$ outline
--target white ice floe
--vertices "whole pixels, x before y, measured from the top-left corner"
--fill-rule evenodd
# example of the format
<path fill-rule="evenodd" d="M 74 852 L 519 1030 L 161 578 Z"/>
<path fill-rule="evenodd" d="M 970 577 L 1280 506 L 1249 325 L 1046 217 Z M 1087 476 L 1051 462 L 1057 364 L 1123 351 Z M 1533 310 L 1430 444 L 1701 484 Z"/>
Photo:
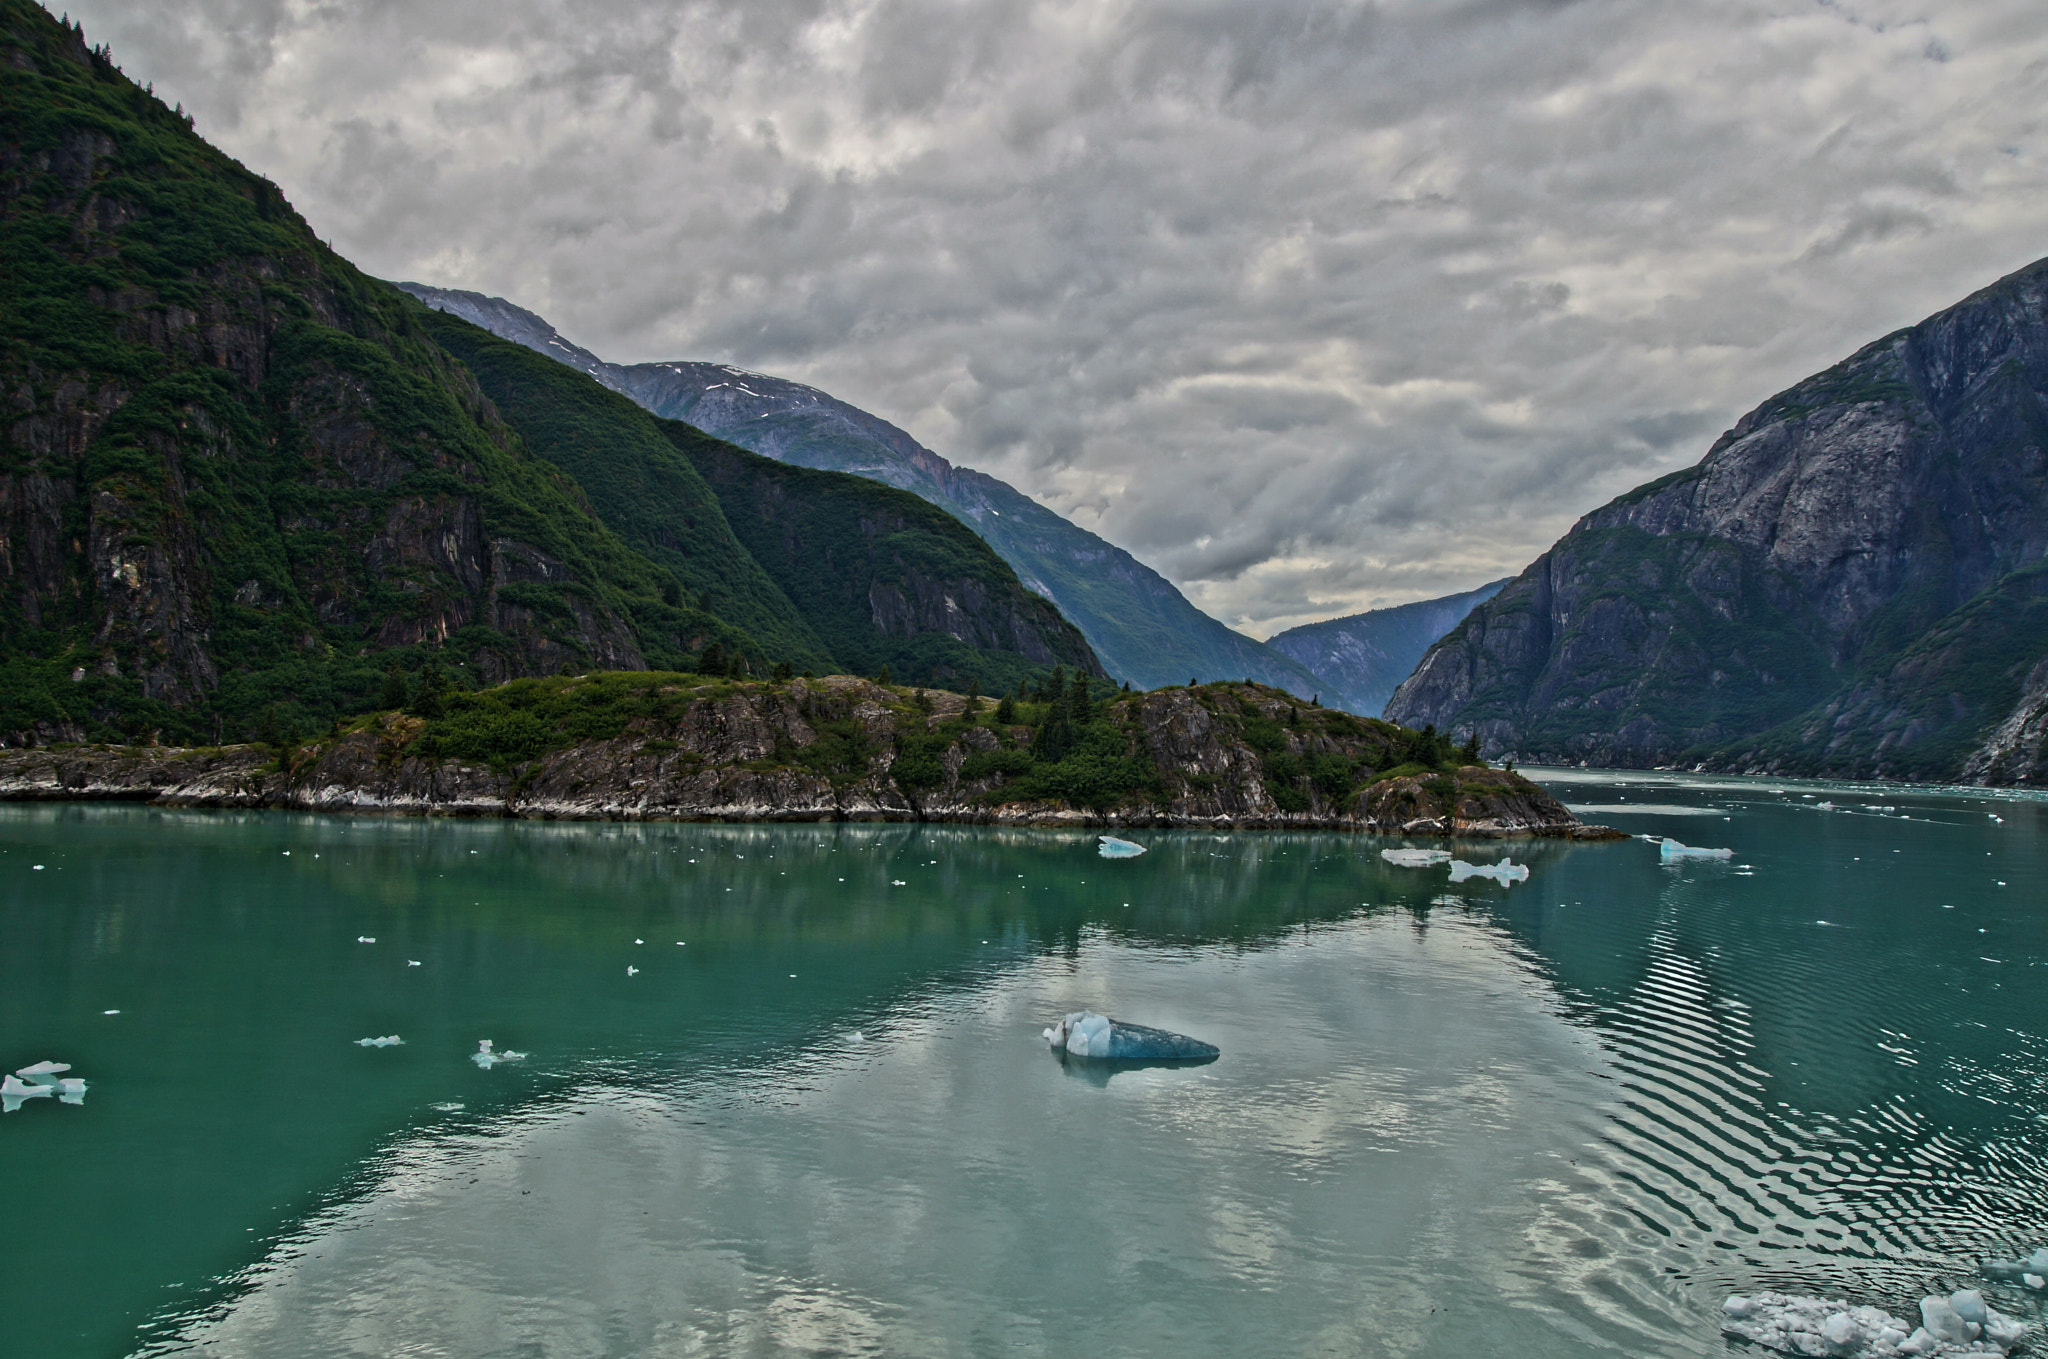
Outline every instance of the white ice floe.
<path fill-rule="evenodd" d="M 1840 1300 L 1785 1295 L 1771 1292 L 1731 1296 L 1724 1304 L 1723 1330 L 1779 1352 L 1818 1359 L 1894 1359 L 1899 1356 L 1926 1359 L 1956 1355 L 2004 1355 L 2026 1337 L 2029 1327 L 1988 1307 L 1978 1290 L 1960 1290 L 1947 1296 L 1928 1295 L 1919 1302 L 1920 1326 L 1869 1305 L 1855 1306 Z"/>
<path fill-rule="evenodd" d="M 1686 859 L 1710 859 L 1725 860 L 1733 858 L 1733 850 L 1729 848 L 1708 848 L 1687 846 L 1673 839 L 1665 838 L 1660 841 L 1660 862 L 1671 862 Z"/>
<path fill-rule="evenodd" d="M 495 1051 L 492 1039 L 479 1040 L 479 1051 L 471 1055 L 471 1059 L 481 1068 L 488 1069 L 497 1064 L 523 1060 L 527 1054 L 510 1051 Z"/>
<path fill-rule="evenodd" d="M 356 942 L 366 944 L 374 944 L 376 941 L 375 937 L 367 936 L 358 936 Z"/>
<path fill-rule="evenodd" d="M 1108 859 L 1119 859 L 1136 857 L 1146 852 L 1145 847 L 1113 836 L 1104 835 L 1099 837 L 1099 856 Z"/>
<path fill-rule="evenodd" d="M 2010 1282 L 2017 1281 L 2034 1290 L 2041 1290 L 2048 1286 L 2048 1247 L 2038 1248 L 2029 1256 L 2023 1259 L 2010 1261 L 1992 1261 L 1983 1266 L 1983 1272 L 1990 1277 Z"/>
<path fill-rule="evenodd" d="M 637 975 L 639 971 L 637 967 L 629 964 L 626 969 L 626 973 L 629 977 Z"/>
<path fill-rule="evenodd" d="M 1117 1021 L 1100 1014 L 1086 1010 L 1071 1013 L 1042 1032 L 1051 1049 L 1077 1057 L 1127 1061 L 1211 1060 L 1220 1053 L 1214 1045 L 1163 1030 Z"/>
<path fill-rule="evenodd" d="M 1424 868 L 1449 863 L 1453 857 L 1449 851 L 1419 848 L 1387 848 L 1380 851 L 1380 857 L 1393 865 L 1408 868 Z"/>
<path fill-rule="evenodd" d="M 372 1047 L 381 1048 L 403 1045 L 403 1039 L 399 1036 L 394 1034 L 380 1037 L 372 1037 L 355 1040 L 356 1045 L 368 1048 Z"/>
<path fill-rule="evenodd" d="M 1456 883 L 1475 877 L 1490 878 L 1507 887 L 1530 876 L 1529 866 L 1515 864 L 1506 856 L 1496 863 L 1476 865 L 1457 859 L 1451 859 L 1449 882 Z"/>
<path fill-rule="evenodd" d="M 83 1079 L 63 1078 L 58 1074 L 72 1069 L 69 1064 L 43 1061 L 25 1067 L 12 1074 L 0 1078 L 0 1112 L 15 1112 L 25 1099 L 53 1097 L 66 1104 L 81 1104 L 88 1085 Z"/>

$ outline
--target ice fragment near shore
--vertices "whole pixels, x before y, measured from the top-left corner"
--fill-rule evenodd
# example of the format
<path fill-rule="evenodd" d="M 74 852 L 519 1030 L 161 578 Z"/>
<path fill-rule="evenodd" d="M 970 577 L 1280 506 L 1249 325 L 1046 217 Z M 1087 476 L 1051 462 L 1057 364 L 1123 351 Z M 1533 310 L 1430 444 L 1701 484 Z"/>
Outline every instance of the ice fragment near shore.
<path fill-rule="evenodd" d="M 1988 1262 L 1981 1271 L 1990 1277 L 2006 1281 L 2017 1281 L 2032 1289 L 2040 1290 L 2048 1286 L 2048 1247 L 2036 1249 L 2031 1255 L 2021 1260 Z"/>
<path fill-rule="evenodd" d="M 1792 1296 L 1768 1292 L 1726 1299 L 1722 1330 L 1779 1352 L 1818 1359 L 1934 1359 L 1954 1355 L 2004 1355 L 2026 1337 L 2028 1327 L 1989 1308 L 1977 1290 L 1962 1290 L 1947 1296 L 1931 1295 L 1920 1301 L 1921 1325 L 1916 1327 L 1873 1306 L 1853 1306 L 1841 1300 Z"/>
<path fill-rule="evenodd" d="M 1101 857 L 1111 859 L 1133 858 L 1146 852 L 1145 847 L 1116 837 L 1104 835 L 1099 837 L 1099 853 Z"/>
<path fill-rule="evenodd" d="M 1506 856 L 1496 863 L 1488 865 L 1476 865 L 1457 859 L 1451 860 L 1449 882 L 1456 883 L 1475 877 L 1489 878 L 1506 886 L 1528 879 L 1530 872 L 1528 866 L 1515 864 Z"/>
<path fill-rule="evenodd" d="M 1215 1046 L 1196 1039 L 1147 1026 L 1124 1023 L 1086 1010 L 1071 1013 L 1042 1033 L 1051 1048 L 1076 1057 L 1117 1061 L 1185 1061 L 1213 1059 L 1221 1054 Z"/>
<path fill-rule="evenodd" d="M 1667 838 L 1660 841 L 1660 861 L 1665 863 L 1686 859 L 1733 859 L 1733 850 L 1729 848 L 1707 848 L 1687 846 L 1673 839 Z"/>
<path fill-rule="evenodd" d="M 1417 848 L 1387 848 L 1380 851 L 1380 858 L 1398 867 L 1415 868 L 1430 867 L 1450 862 L 1452 857 L 1449 851 Z"/>
<path fill-rule="evenodd" d="M 479 1051 L 471 1055 L 471 1060 L 481 1068 L 488 1069 L 498 1064 L 523 1060 L 527 1054 L 511 1051 L 495 1051 L 492 1039 L 479 1040 Z"/>
<path fill-rule="evenodd" d="M 401 1037 L 395 1034 L 379 1037 L 372 1037 L 355 1040 L 356 1045 L 364 1047 L 386 1048 L 391 1046 L 404 1045 Z"/>
<path fill-rule="evenodd" d="M 66 1104 L 82 1104 L 87 1085 L 83 1079 L 63 1078 L 58 1074 L 72 1069 L 69 1064 L 43 1061 L 25 1067 L 12 1074 L 0 1078 L 0 1112 L 15 1112 L 25 1099 L 53 1097 Z"/>

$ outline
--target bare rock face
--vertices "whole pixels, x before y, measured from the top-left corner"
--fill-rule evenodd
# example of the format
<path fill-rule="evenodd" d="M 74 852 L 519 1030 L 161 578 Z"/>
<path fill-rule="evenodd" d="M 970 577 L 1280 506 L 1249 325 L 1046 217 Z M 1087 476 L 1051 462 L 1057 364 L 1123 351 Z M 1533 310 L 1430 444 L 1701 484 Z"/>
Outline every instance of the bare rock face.
<path fill-rule="evenodd" d="M 2048 652 L 2043 564 L 2048 547 L 2048 264 L 2042 261 L 1771 399 L 1725 433 L 1698 465 L 1642 487 L 1594 512 L 1429 652 L 1387 706 L 1390 720 L 1480 734 L 1485 749 L 1532 761 L 1644 766 L 1679 763 L 1738 770 L 1914 778 L 2001 777 L 2015 765 L 1972 753 L 2015 714 L 2031 670 Z"/>
<path fill-rule="evenodd" d="M 278 753 L 247 746 L 206 749 L 86 746 L 0 750 L 0 800 L 127 800 L 196 807 L 268 807 L 318 811 L 586 820 L 917 821 L 1079 826 L 1339 829 L 1432 836 L 1605 838 L 1617 833 L 1583 825 L 1554 798 L 1518 774 L 1479 766 L 1382 778 L 1412 733 L 1299 703 L 1258 686 L 1222 685 L 1125 696 L 1104 707 L 1128 759 L 1127 784 L 1099 796 L 1059 797 L 1010 772 L 1000 756 L 1030 743 L 1030 729 L 988 726 L 985 705 L 945 691 L 893 689 L 852 676 L 786 684 L 704 685 L 667 720 L 636 720 L 624 734 L 495 765 L 426 755 L 428 723 L 393 713 L 342 737 Z"/>

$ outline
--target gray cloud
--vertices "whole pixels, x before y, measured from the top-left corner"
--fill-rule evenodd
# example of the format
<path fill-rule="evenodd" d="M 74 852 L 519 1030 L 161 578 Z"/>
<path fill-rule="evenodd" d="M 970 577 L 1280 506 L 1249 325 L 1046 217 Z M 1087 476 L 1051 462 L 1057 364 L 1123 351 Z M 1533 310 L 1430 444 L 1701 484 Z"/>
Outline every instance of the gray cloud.
<path fill-rule="evenodd" d="M 1470 586 L 1521 567 L 1579 515 L 1634 483 L 1696 459 L 1717 431 L 1776 389 L 2030 261 L 2048 238 L 2048 19 L 2036 0 L 1957 0 L 1934 15 L 1900 0 L 1824 4 L 1333 0 L 734 0 L 565 6 L 557 0 L 189 0 L 178 7 L 67 0 L 127 69 L 197 114 L 199 130 L 281 185 L 324 235 L 371 271 L 510 296 L 607 358 L 718 358 L 808 381 L 905 425 L 939 452 L 1005 478 L 1155 564 L 1212 612 L 1256 631 Z"/>

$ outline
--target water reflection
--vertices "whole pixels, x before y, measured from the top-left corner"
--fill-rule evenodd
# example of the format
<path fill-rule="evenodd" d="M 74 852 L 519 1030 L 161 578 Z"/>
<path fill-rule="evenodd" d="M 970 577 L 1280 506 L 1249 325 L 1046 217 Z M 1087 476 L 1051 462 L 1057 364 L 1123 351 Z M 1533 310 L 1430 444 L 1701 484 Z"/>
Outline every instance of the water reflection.
<path fill-rule="evenodd" d="M 1980 1258 L 2027 1256 L 2048 1216 L 2038 1137 L 2048 1104 L 2037 886 L 2045 880 L 2043 805 L 1900 792 L 1801 798 L 1799 786 L 1637 779 L 1598 794 L 1626 830 L 1736 848 L 1735 861 L 1662 864 L 1653 844 L 1513 846 L 1532 875 L 1513 887 L 1381 862 L 1382 841 L 1337 836 L 1144 834 L 1145 856 L 1105 862 L 1090 836 L 922 827 L 524 826 L 38 807 L 0 813 L 0 955 L 32 963 L 0 995 L 0 1032 L 106 1073 L 77 1129 L 18 1114 L 9 1147 L 77 1189 L 78 1211 L 29 1249 L 0 1245 L 0 1300 L 10 1314 L 106 1316 L 88 1346 L 32 1332 L 44 1352 L 118 1352 L 120 1332 L 156 1315 L 149 1351 L 230 1354 L 849 1352 L 1544 1354 L 1718 1352 L 1712 1310 L 1731 1289 L 1837 1293 L 1888 1307 L 1966 1281 Z M 1213 1066 L 1093 1073 L 1049 1056 L 1039 1030 L 1081 1008 L 1198 1034 L 1224 1050 Z M 162 1073 L 196 1065 L 245 1073 L 265 1099 L 201 1108 L 165 1098 Z M 481 1033 L 531 1060 L 481 1074 L 468 1061 Z M 404 1033 L 405 1046 L 362 1054 L 360 1034 Z M 1500 845 L 1455 846 L 1466 860 L 1497 859 Z"/>

